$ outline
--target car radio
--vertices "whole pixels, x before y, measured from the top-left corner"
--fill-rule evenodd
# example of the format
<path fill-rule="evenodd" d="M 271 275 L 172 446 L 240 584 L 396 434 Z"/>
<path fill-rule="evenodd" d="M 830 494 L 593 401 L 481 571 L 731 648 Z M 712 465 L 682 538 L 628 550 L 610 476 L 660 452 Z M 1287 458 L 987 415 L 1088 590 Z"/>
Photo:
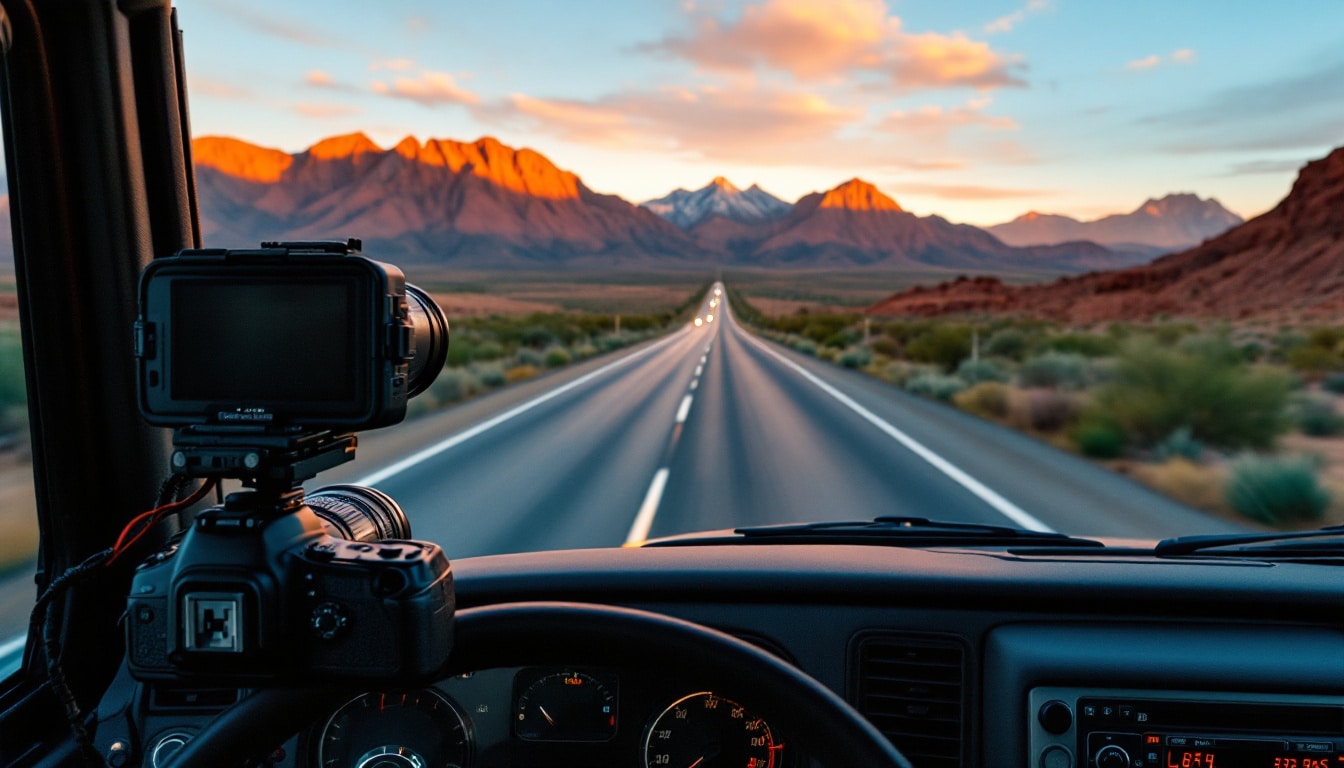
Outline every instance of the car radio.
<path fill-rule="evenodd" d="M 1344 768 L 1344 697 L 1047 687 L 1031 690 L 1030 764 L 1039 768 Z"/>

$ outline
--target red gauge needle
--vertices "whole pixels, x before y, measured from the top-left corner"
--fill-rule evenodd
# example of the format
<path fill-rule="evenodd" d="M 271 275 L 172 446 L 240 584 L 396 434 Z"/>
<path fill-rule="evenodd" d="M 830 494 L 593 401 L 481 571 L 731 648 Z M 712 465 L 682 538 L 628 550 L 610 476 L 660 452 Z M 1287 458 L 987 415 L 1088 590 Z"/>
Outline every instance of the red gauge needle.
<path fill-rule="evenodd" d="M 553 719 L 549 713 L 545 710 L 543 706 L 539 706 L 538 708 L 540 712 L 550 725 L 554 727 L 555 723 Z"/>
<path fill-rule="evenodd" d="M 701 764 L 705 760 L 704 756 L 701 756 L 691 764 L 687 768 L 695 768 Z"/>

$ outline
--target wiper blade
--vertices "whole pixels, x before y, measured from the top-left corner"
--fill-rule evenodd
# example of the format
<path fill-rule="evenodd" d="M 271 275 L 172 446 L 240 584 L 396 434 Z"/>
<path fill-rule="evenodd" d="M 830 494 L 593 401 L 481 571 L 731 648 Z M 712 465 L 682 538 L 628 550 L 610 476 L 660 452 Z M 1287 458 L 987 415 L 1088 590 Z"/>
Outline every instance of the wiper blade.
<path fill-rule="evenodd" d="M 879 517 L 869 521 L 846 521 L 787 524 L 737 528 L 733 532 L 735 536 L 712 539 L 691 537 L 680 540 L 650 542 L 652 544 L 759 543 L 843 543 L 882 544 L 911 547 L 946 546 L 1003 546 L 1016 544 L 1053 547 L 1105 547 L 1101 542 L 1073 537 L 1053 532 L 1041 532 L 1018 528 L 977 524 L 934 521 L 917 517 Z"/>
<path fill-rule="evenodd" d="M 1305 554 L 1328 554 L 1338 557 L 1344 556 L 1344 525 L 1335 525 L 1307 531 L 1236 534 L 1200 535 L 1165 539 L 1159 542 L 1153 551 L 1157 557 L 1178 557 L 1197 553 L 1234 555 L 1247 553 L 1292 555 L 1297 556 Z M 1338 537 L 1336 542 L 1320 541 Z"/>

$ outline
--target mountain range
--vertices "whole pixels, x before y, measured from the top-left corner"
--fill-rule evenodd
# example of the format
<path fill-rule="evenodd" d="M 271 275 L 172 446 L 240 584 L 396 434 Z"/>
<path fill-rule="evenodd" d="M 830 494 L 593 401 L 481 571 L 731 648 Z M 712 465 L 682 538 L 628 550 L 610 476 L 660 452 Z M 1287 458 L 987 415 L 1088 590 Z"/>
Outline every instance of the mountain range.
<path fill-rule="evenodd" d="M 1085 323 L 1148 318 L 1159 314 L 1229 318 L 1283 316 L 1287 319 L 1335 316 L 1344 311 L 1344 146 L 1302 168 L 1289 194 L 1274 209 L 1193 248 L 1165 256 L 1141 267 L 1062 278 L 1050 283 L 1028 286 L 1007 286 L 995 277 L 964 278 L 932 287 L 922 287 L 900 292 L 869 308 L 873 314 L 926 316 L 972 313 L 1014 314 Z"/>
<path fill-rule="evenodd" d="M 1068 216 L 1030 212 L 1005 223 L 985 228 L 1008 245 L 1050 244 L 1079 240 L 1088 240 L 1113 248 L 1136 250 L 1155 249 L 1162 252 L 1189 247 L 1243 223 L 1243 219 L 1225 208 L 1215 199 L 1202 199 L 1191 193 L 1176 193 L 1157 199 L 1149 199 L 1132 212 L 1125 214 L 1116 214 L 1092 221 L 1080 221 Z"/>
<path fill-rule="evenodd" d="M 389 150 L 358 133 L 323 140 L 293 155 L 226 137 L 203 137 L 192 142 L 204 241 L 210 245 L 241 246 L 267 239 L 308 239 L 362 236 L 367 251 L 389 260 L 507 268 L 718 265 L 959 270 L 1021 269 L 1071 271 L 1127 266 L 1152 255 L 1117 252 L 1087 241 L 1020 246 L 1008 245 L 984 230 L 933 216 L 917 217 L 859 178 L 788 204 L 754 186 L 741 191 L 721 178 L 694 192 L 680 190 L 642 207 L 590 190 L 579 177 L 531 150 L 510 148 L 489 137 L 472 142 L 407 137 Z"/>

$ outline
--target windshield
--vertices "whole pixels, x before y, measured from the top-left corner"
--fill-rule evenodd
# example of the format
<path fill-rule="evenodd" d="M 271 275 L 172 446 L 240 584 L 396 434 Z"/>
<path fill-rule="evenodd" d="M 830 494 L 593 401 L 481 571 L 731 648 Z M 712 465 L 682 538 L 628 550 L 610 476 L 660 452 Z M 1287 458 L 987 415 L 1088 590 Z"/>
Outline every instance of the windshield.
<path fill-rule="evenodd" d="M 746 2 L 492 3 L 488 11 L 461 3 L 190 3 L 179 9 L 191 101 L 192 149 L 204 246 L 246 248 L 265 240 L 362 239 L 366 256 L 398 265 L 445 308 L 452 328 L 446 368 L 412 403 L 405 424 L 361 434 L 358 459 L 310 482 L 375 484 L 406 508 L 415 536 L 441 542 L 450 557 L 636 543 L 659 537 L 753 525 L 906 516 L 1135 540 L 1267 528 L 1309 528 L 1344 520 L 1344 324 L 1339 320 L 1344 116 L 1344 7 L 1336 5 L 1102 4 L 1049 0 L 974 3 L 754 0 Z M 0 310 L 0 467 L 7 520 L 32 520 L 18 347 L 12 281 Z M 31 602 L 32 526 L 18 536 L 0 528 L 0 566 L 8 575 L 1 652 Z"/>

